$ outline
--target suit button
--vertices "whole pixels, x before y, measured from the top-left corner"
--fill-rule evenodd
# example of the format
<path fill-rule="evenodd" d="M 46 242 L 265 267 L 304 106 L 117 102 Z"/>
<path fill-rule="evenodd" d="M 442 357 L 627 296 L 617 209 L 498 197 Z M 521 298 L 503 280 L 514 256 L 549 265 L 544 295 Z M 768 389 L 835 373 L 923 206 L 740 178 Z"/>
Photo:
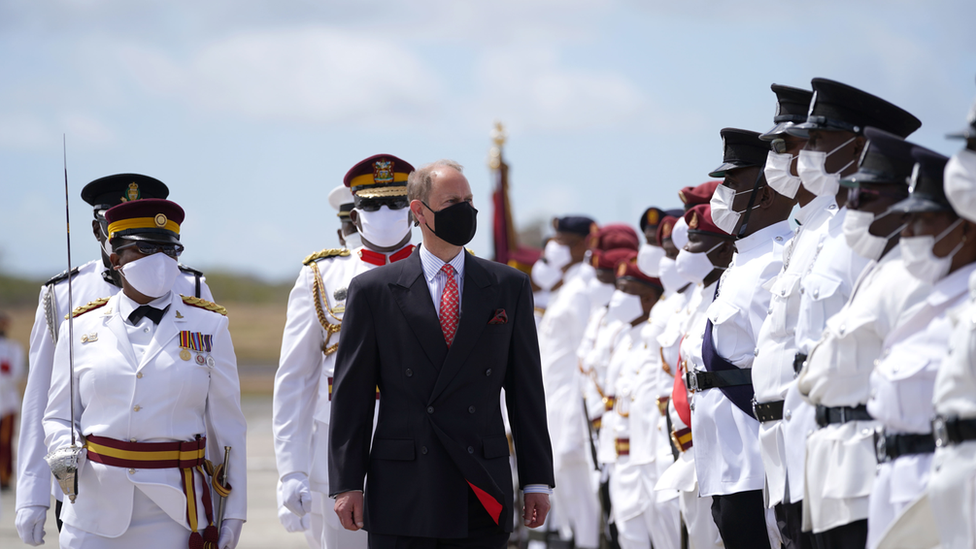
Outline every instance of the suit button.
<path fill-rule="evenodd" d="M 131 468 L 127 470 L 129 474 L 133 474 L 137 471 L 135 469 Z"/>
<path fill-rule="evenodd" d="M 469 454 L 473 454 L 474 452 L 474 448 L 472 446 L 468 446 L 467 449 L 467 450 Z"/>
<path fill-rule="evenodd" d="M 143 378 L 143 374 L 142 372 L 138 372 L 136 377 L 139 379 Z"/>
<path fill-rule="evenodd" d="M 136 412 L 137 412 L 141 410 L 141 406 L 137 405 L 132 409 Z"/>
<path fill-rule="evenodd" d="M 492 371 L 489 367 L 485 372 L 486 377 L 490 376 L 492 372 Z"/>
<path fill-rule="evenodd" d="M 469 413 L 474 414 L 476 409 L 475 408 L 474 406 L 470 406 L 468 409 Z"/>
<path fill-rule="evenodd" d="M 425 455 L 428 453 L 428 450 L 426 446 L 422 446 L 421 449 L 421 453 Z"/>
<path fill-rule="evenodd" d="M 411 369 L 410 370 L 409 368 L 405 370 L 405 375 L 408 377 L 412 377 L 413 373 Z"/>
<path fill-rule="evenodd" d="M 434 408 L 431 406 L 427 408 L 427 412 L 428 414 L 432 414 L 434 412 Z"/>

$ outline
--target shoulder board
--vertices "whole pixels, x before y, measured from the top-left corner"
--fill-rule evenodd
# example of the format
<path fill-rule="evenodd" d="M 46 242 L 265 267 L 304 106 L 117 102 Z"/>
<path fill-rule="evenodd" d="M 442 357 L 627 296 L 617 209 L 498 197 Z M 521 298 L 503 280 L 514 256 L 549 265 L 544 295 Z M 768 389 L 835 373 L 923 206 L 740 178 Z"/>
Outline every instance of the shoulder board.
<path fill-rule="evenodd" d="M 226 316 L 228 311 L 222 306 L 220 306 L 213 302 L 192 296 L 180 295 L 184 303 Z"/>
<path fill-rule="evenodd" d="M 323 259 L 333 257 L 340 257 L 349 256 L 350 254 L 349 250 L 344 248 L 330 248 L 308 255 L 303 261 L 303 265 L 309 265 L 313 262 Z"/>
<path fill-rule="evenodd" d="M 110 298 L 106 297 L 97 299 L 86 304 L 75 308 L 72 312 L 72 317 L 77 317 L 83 314 L 88 312 L 99 308 L 103 306 L 108 302 Z M 68 320 L 68 315 L 65 315 L 65 319 Z"/>
<path fill-rule="evenodd" d="M 51 278 L 43 284 L 44 286 L 53 285 L 65 280 L 69 277 L 69 271 L 63 271 L 63 272 Z M 70 272 L 71 277 L 75 275 L 79 272 L 79 267 L 74 267 Z"/>
<path fill-rule="evenodd" d="M 200 277 L 204 276 L 202 271 L 193 268 L 182 264 L 178 264 L 179 268 L 182 272 L 191 274 Z"/>

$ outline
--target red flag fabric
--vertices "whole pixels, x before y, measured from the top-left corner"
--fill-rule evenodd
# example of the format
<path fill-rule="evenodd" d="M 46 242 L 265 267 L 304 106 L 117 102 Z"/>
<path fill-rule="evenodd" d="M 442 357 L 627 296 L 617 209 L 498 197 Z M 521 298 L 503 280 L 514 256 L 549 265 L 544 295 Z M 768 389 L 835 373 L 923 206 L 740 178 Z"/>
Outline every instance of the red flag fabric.
<path fill-rule="evenodd" d="M 684 371 L 683 362 L 679 354 L 678 360 L 672 393 L 672 402 L 679 417 L 686 426 L 691 426 L 690 409 L 688 398 L 688 393 L 684 381 Z"/>

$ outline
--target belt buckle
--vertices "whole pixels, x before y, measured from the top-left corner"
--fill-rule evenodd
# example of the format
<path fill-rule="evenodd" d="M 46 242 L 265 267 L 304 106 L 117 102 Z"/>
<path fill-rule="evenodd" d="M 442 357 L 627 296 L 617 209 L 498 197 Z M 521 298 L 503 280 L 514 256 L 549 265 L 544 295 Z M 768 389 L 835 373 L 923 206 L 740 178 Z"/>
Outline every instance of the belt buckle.
<path fill-rule="evenodd" d="M 887 442 L 884 430 L 881 426 L 874 430 L 873 434 L 876 457 L 877 462 L 880 464 L 890 461 L 887 450 Z"/>
<path fill-rule="evenodd" d="M 815 409 L 815 419 L 817 424 L 821 429 L 829 425 L 829 420 L 828 407 L 821 405 L 817 405 Z"/>
<path fill-rule="evenodd" d="M 758 410 L 758 404 L 756 399 L 755 397 L 751 400 L 752 412 L 753 410 L 753 415 L 757 420 L 761 422 L 762 420 L 759 415 Z"/>
<path fill-rule="evenodd" d="M 685 373 L 686 388 L 692 393 L 696 393 L 698 390 L 697 376 L 695 371 L 689 371 Z"/>
<path fill-rule="evenodd" d="M 938 448 L 942 448 L 948 446 L 950 442 L 948 434 L 947 419 L 942 416 L 937 416 L 932 422 L 932 432 L 935 443 Z"/>

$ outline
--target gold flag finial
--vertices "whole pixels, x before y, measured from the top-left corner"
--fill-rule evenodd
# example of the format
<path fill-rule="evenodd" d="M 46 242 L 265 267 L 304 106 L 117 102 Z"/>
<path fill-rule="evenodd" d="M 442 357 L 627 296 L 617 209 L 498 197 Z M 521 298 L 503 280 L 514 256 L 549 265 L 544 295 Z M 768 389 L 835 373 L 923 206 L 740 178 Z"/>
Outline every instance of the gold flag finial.
<path fill-rule="evenodd" d="M 502 163 L 501 156 L 501 149 L 506 140 L 506 136 L 503 125 L 500 121 L 496 121 L 495 126 L 490 135 L 494 144 L 489 152 L 489 167 L 492 169 L 499 169 Z"/>

